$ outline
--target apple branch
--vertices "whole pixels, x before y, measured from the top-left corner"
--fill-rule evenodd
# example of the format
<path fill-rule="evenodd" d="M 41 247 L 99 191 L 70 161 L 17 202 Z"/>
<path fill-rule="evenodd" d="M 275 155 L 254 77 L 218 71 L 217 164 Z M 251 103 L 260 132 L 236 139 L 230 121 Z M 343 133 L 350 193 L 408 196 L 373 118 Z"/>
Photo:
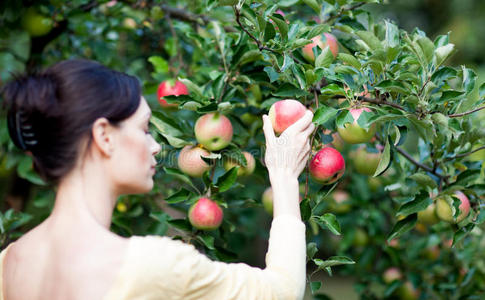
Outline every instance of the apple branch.
<path fill-rule="evenodd" d="M 481 150 L 485 149 L 485 146 L 482 146 L 478 148 L 468 152 L 467 153 L 459 154 L 453 157 L 447 158 L 443 161 L 447 161 L 456 160 L 454 159 L 465 157 Z"/>
<path fill-rule="evenodd" d="M 466 115 L 471 114 L 478 111 L 485 109 L 485 106 L 483 106 L 478 108 L 477 108 L 473 110 L 461 113 L 448 115 L 448 117 L 453 118 L 461 117 Z"/>
<path fill-rule="evenodd" d="M 358 96 L 357 99 L 361 101 L 375 104 L 380 105 L 387 105 L 398 109 L 403 111 L 407 111 L 403 107 L 395 103 L 389 102 L 381 98 L 369 98 L 362 96 Z"/>
<path fill-rule="evenodd" d="M 260 41 L 245 28 L 242 24 L 240 20 L 240 11 L 235 7 L 234 6 L 234 10 L 236 17 L 236 21 L 240 27 L 249 37 L 255 41 L 260 51 L 266 50 L 272 52 L 276 54 L 281 54 L 276 51 L 263 45 Z"/>
<path fill-rule="evenodd" d="M 397 147 L 394 147 L 397 151 L 409 161 L 413 164 L 422 169 L 430 173 L 431 173 L 440 178 L 440 180 L 444 180 L 447 181 L 448 176 L 438 173 L 435 168 L 430 167 L 415 160 L 411 155 L 401 148 Z M 377 135 L 376 136 L 377 140 L 382 143 L 383 143 L 382 139 Z"/>

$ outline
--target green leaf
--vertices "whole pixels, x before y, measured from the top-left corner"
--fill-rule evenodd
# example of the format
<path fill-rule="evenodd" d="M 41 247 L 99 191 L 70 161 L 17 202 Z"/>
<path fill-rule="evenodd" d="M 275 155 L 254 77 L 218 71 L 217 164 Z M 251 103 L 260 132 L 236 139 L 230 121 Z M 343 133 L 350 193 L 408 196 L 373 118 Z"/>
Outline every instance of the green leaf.
<path fill-rule="evenodd" d="M 319 269 L 323 269 L 329 267 L 337 266 L 338 265 L 342 265 L 355 264 L 355 262 L 351 259 L 347 257 L 343 256 L 333 256 L 328 259 L 324 261 L 323 261 L 319 259 L 315 259 L 313 260 L 316 265 L 317 265 Z"/>
<path fill-rule="evenodd" d="M 325 32 L 329 32 L 330 30 L 330 26 L 327 24 L 318 24 L 320 25 L 313 26 L 306 36 L 307 39 L 311 39 Z"/>
<path fill-rule="evenodd" d="M 190 198 L 191 194 L 191 192 L 183 188 L 178 191 L 165 199 L 166 202 L 172 204 L 181 202 Z"/>
<path fill-rule="evenodd" d="M 196 239 L 203 243 L 208 249 L 212 250 L 216 249 L 214 247 L 214 242 L 215 240 L 213 236 L 207 235 L 197 235 Z"/>
<path fill-rule="evenodd" d="M 324 105 L 323 105 L 319 107 L 315 113 L 313 118 L 313 122 L 317 125 L 321 125 L 336 117 L 337 113 L 337 110 L 331 107 Z"/>
<path fill-rule="evenodd" d="M 185 231 L 191 231 L 191 224 L 185 219 L 172 219 L 167 222 L 172 226 L 178 229 Z"/>
<path fill-rule="evenodd" d="M 450 57 L 454 50 L 454 44 L 450 44 L 452 43 L 448 44 L 443 46 L 441 46 L 435 49 L 436 61 L 436 67 L 439 67 L 446 59 Z"/>
<path fill-rule="evenodd" d="M 292 84 L 287 83 L 283 83 L 277 90 L 273 95 L 279 97 L 286 97 L 284 98 L 290 97 L 299 98 L 303 96 L 308 95 L 308 92 L 292 85 Z"/>
<path fill-rule="evenodd" d="M 454 233 L 452 247 L 454 246 L 462 240 L 475 228 L 475 224 L 471 223 L 467 225 L 466 226 L 459 229 Z"/>
<path fill-rule="evenodd" d="M 388 167 L 391 161 L 391 155 L 389 138 L 386 139 L 386 145 L 385 143 L 384 149 L 380 157 L 379 163 L 373 176 L 374 177 L 378 176 L 384 172 Z"/>
<path fill-rule="evenodd" d="M 404 219 L 395 224 L 395 225 L 391 231 L 387 240 L 389 242 L 393 239 L 412 229 L 415 225 L 417 221 L 417 214 L 415 213 L 410 215 Z"/>
<path fill-rule="evenodd" d="M 340 225 L 335 215 L 334 215 L 330 213 L 327 213 L 322 216 L 319 219 L 318 223 L 323 229 L 327 228 L 333 233 L 336 235 L 341 235 L 341 230 Z"/>
<path fill-rule="evenodd" d="M 265 43 L 274 38 L 276 34 L 276 32 L 273 24 L 267 21 L 264 34 L 264 41 Z"/>
<path fill-rule="evenodd" d="M 180 148 L 191 143 L 182 139 L 183 134 L 176 123 L 172 120 L 161 113 L 154 111 L 150 120 L 150 121 L 165 138 L 166 138 L 170 145 L 176 148 Z"/>
<path fill-rule="evenodd" d="M 274 21 L 277 26 L 279 32 L 283 40 L 287 40 L 288 38 L 288 25 L 284 19 L 279 15 L 273 15 L 268 17 Z"/>
<path fill-rule="evenodd" d="M 343 53 L 339 53 L 337 57 L 339 59 L 343 62 L 357 69 L 358 70 L 360 70 L 362 66 L 360 62 L 353 56 L 349 54 Z"/>
<path fill-rule="evenodd" d="M 319 290 L 321 288 L 322 284 L 322 282 L 318 281 L 314 281 L 310 283 L 312 294 Z"/>
<path fill-rule="evenodd" d="M 368 31 L 357 31 L 356 33 L 365 43 L 371 50 L 375 50 L 382 49 L 382 45 L 380 41 L 372 32 Z"/>
<path fill-rule="evenodd" d="M 399 31 L 398 27 L 394 24 L 386 20 L 385 22 L 386 28 L 385 45 L 388 47 L 393 48 L 399 46 L 399 39 L 400 41 L 399 35 Z"/>
<path fill-rule="evenodd" d="M 409 177 L 409 178 L 417 182 L 420 186 L 427 187 L 433 189 L 437 187 L 437 183 L 429 176 L 423 173 L 416 173 L 410 176 Z"/>
<path fill-rule="evenodd" d="M 325 68 L 329 67 L 332 63 L 334 59 L 333 53 L 331 51 L 328 45 L 327 45 L 322 51 L 315 61 L 315 67 L 321 67 Z"/>
<path fill-rule="evenodd" d="M 303 0 L 303 2 L 313 9 L 317 14 L 320 14 L 321 10 L 321 7 L 316 0 Z"/>
<path fill-rule="evenodd" d="M 465 94 L 464 92 L 452 90 L 447 90 L 449 91 L 444 91 L 443 90 L 442 95 L 439 99 L 439 102 L 443 103 L 444 102 L 460 98 Z"/>
<path fill-rule="evenodd" d="M 408 91 L 401 82 L 397 81 L 389 80 L 384 80 L 375 86 L 375 88 L 380 90 L 384 92 L 395 92 L 404 94 L 408 94 L 409 93 Z"/>
<path fill-rule="evenodd" d="M 263 56 L 259 50 L 252 50 L 245 52 L 241 57 L 237 63 L 237 65 L 243 65 L 254 61 L 261 60 Z"/>
<path fill-rule="evenodd" d="M 408 215 L 416 213 L 425 209 L 432 203 L 432 199 L 429 196 L 427 192 L 423 191 L 420 194 L 416 195 L 414 199 L 408 202 L 407 202 L 400 207 L 396 215 L 397 216 L 408 216 Z"/>
<path fill-rule="evenodd" d="M 463 82 L 463 88 L 468 96 L 474 89 L 476 81 L 477 76 L 475 72 L 471 69 L 467 68 L 464 66 L 462 66 Z"/>
<path fill-rule="evenodd" d="M 483 83 L 479 88 L 479 98 L 484 98 L 485 96 L 485 83 Z"/>
<path fill-rule="evenodd" d="M 307 244 L 307 258 L 309 259 L 313 259 L 314 255 L 318 252 L 318 248 L 317 248 L 316 244 L 317 243 L 311 242 Z"/>
<path fill-rule="evenodd" d="M 223 192 L 228 190 L 233 186 L 236 181 L 237 177 L 237 172 L 239 167 L 236 166 L 227 171 L 227 172 L 218 178 L 217 181 L 216 185 L 218 186 L 219 190 L 219 192 Z"/>
<path fill-rule="evenodd" d="M 152 64 L 154 68 L 156 73 L 160 73 L 164 74 L 167 73 L 169 68 L 168 63 L 165 59 L 159 56 L 152 56 L 148 58 L 148 61 Z"/>
<path fill-rule="evenodd" d="M 428 64 L 432 62 L 435 48 L 433 42 L 426 37 L 420 37 L 417 41 L 417 42 L 421 48 L 421 49 Z"/>
<path fill-rule="evenodd" d="M 276 70 L 272 67 L 264 67 L 264 69 L 263 69 L 267 74 L 269 78 L 271 83 L 275 81 L 279 78 L 279 73 L 275 71 Z"/>
<path fill-rule="evenodd" d="M 337 127 L 341 128 L 344 127 L 345 124 L 354 122 L 354 119 L 352 115 L 349 110 L 342 110 L 337 117 L 336 122 Z"/>
<path fill-rule="evenodd" d="M 201 88 L 195 84 L 190 80 L 185 78 L 180 78 L 179 76 L 178 80 L 182 82 L 182 83 L 186 85 L 190 93 L 194 93 L 195 94 L 199 97 L 201 98 L 205 98 L 204 96 Z"/>
<path fill-rule="evenodd" d="M 321 88 L 320 92 L 323 94 L 328 95 L 338 95 L 345 96 L 345 92 L 343 88 L 340 86 L 336 84 L 333 83 Z"/>
<path fill-rule="evenodd" d="M 442 81 L 447 80 L 451 78 L 453 78 L 457 76 L 457 71 L 454 69 L 450 67 L 443 67 L 437 71 L 432 75 L 431 80 L 437 84 L 437 85 L 441 84 Z"/>

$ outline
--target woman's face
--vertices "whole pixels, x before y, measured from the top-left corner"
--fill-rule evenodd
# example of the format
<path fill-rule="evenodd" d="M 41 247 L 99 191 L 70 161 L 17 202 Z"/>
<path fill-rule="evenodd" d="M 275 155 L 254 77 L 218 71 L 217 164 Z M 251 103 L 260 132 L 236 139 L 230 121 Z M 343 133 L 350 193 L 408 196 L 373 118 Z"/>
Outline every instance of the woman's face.
<path fill-rule="evenodd" d="M 148 130 L 151 111 L 145 99 L 142 96 L 140 104 L 136 112 L 127 119 L 121 122 L 116 137 L 116 148 L 113 154 L 111 167 L 112 173 L 116 183 L 117 189 L 120 194 L 144 193 L 150 191 L 153 187 L 153 181 L 152 177 L 155 173 L 155 169 L 156 161 L 154 157 L 160 150 L 160 146 L 154 139 Z"/>

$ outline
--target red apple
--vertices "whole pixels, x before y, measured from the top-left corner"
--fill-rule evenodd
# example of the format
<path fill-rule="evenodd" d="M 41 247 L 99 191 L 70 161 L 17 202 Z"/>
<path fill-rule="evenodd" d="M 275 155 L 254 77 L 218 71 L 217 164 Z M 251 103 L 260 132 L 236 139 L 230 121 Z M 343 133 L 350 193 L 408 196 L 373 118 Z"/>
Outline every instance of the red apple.
<path fill-rule="evenodd" d="M 199 117 L 195 124 L 195 134 L 197 141 L 210 151 L 215 151 L 220 150 L 226 147 L 231 142 L 233 134 L 233 128 L 231 123 L 229 119 L 225 116 L 218 112 L 213 113 L 209 113 Z"/>
<path fill-rule="evenodd" d="M 316 181 L 323 184 L 331 184 L 338 180 L 343 174 L 345 170 L 345 163 L 344 159 L 340 153 L 332 147 L 326 147 L 317 152 L 317 154 L 313 158 L 310 163 L 309 167 L 309 171 L 312 177 Z"/>
<path fill-rule="evenodd" d="M 361 174 L 368 175 L 370 176 L 374 174 L 378 166 L 381 156 L 381 152 L 371 152 L 367 151 L 366 147 L 363 146 L 350 153 L 350 158 L 351 156 L 356 171 Z"/>
<path fill-rule="evenodd" d="M 222 222 L 223 216 L 223 212 L 219 205 L 215 202 L 208 198 L 203 197 L 199 199 L 192 205 L 189 210 L 188 215 L 190 223 L 196 228 L 202 230 L 213 230 L 218 228 Z"/>
<path fill-rule="evenodd" d="M 447 222 L 454 223 L 458 223 L 465 219 L 468 215 L 470 211 L 470 204 L 469 200 L 465 194 L 460 191 L 456 191 L 453 197 L 458 198 L 461 202 L 459 206 L 460 214 L 456 217 L 456 221 L 453 217 L 454 213 L 454 207 L 450 205 L 446 199 L 438 197 L 436 204 L 436 213 L 439 218 Z"/>
<path fill-rule="evenodd" d="M 368 108 L 360 108 L 356 109 L 350 109 L 350 112 L 355 122 L 345 124 L 344 127 L 338 127 L 337 130 L 341 138 L 346 142 L 352 144 L 366 143 L 372 139 L 376 131 L 376 127 L 373 123 L 367 130 L 361 127 L 357 122 L 363 111 L 370 112 L 372 111 Z"/>
<path fill-rule="evenodd" d="M 174 80 L 166 80 L 168 81 L 163 81 L 159 86 L 157 92 L 158 100 L 161 106 L 165 108 L 173 108 L 178 107 L 178 104 L 174 103 L 167 103 L 167 101 L 162 97 L 166 96 L 170 96 L 172 95 L 176 96 L 183 95 L 189 95 L 188 90 L 186 86 L 182 82 Z"/>
<path fill-rule="evenodd" d="M 237 174 L 239 176 L 245 176 L 249 175 L 253 173 L 255 168 L 255 160 L 252 154 L 248 152 L 244 151 L 242 152 L 247 162 L 246 168 L 240 165 L 235 161 L 233 160 L 227 160 L 224 162 L 224 166 L 225 170 L 228 170 L 232 168 L 232 167 L 239 166 L 239 168 Z"/>
<path fill-rule="evenodd" d="M 332 34 L 328 33 L 324 33 L 322 37 L 322 35 L 312 38 L 312 43 L 308 44 L 303 47 L 303 57 L 309 61 L 310 62 L 314 62 L 315 58 L 313 51 L 313 48 L 318 45 L 322 50 L 326 48 L 327 44 L 328 45 L 334 57 L 336 57 L 338 53 L 338 45 L 337 40 Z"/>
<path fill-rule="evenodd" d="M 181 171 L 190 176 L 195 177 L 201 177 L 205 171 L 209 170 L 210 166 L 200 156 L 209 156 L 210 153 L 206 150 L 200 147 L 196 146 L 186 145 L 181 151 L 178 158 L 178 166 Z"/>
<path fill-rule="evenodd" d="M 403 276 L 402 275 L 401 271 L 398 268 L 394 267 L 389 267 L 383 274 L 383 279 L 386 284 L 388 284 L 396 280 L 401 280 Z"/>
<path fill-rule="evenodd" d="M 273 128 L 276 133 L 280 134 L 287 128 L 298 120 L 304 115 L 306 111 L 306 107 L 299 101 L 290 99 L 285 100 L 277 101 L 270 107 L 269 113 L 269 117 L 272 123 Z"/>

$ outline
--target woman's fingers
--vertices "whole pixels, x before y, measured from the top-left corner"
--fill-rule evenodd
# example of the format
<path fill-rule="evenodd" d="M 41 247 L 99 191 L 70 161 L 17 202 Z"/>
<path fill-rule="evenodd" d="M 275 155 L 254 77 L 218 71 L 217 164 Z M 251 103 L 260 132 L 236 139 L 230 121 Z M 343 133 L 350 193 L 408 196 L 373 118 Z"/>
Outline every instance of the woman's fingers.
<path fill-rule="evenodd" d="M 273 145 L 275 141 L 276 137 L 270 120 L 269 121 L 269 117 L 267 115 L 263 115 L 263 129 L 267 145 Z"/>
<path fill-rule="evenodd" d="M 304 130 L 310 125 L 313 118 L 313 113 L 309 110 L 307 110 L 303 116 L 297 121 L 287 128 L 285 131 L 291 132 L 298 133 Z"/>

